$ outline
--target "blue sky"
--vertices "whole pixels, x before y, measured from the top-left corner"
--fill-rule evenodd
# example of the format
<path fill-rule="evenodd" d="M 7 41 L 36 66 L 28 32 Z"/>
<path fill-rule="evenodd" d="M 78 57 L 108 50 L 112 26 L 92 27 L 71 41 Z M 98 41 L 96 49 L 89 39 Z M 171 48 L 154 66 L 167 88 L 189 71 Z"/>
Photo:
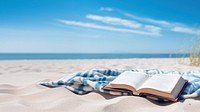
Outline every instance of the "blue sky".
<path fill-rule="evenodd" d="M 200 13 L 199 14 L 200 6 L 199 8 L 200 1 L 196 0 L 191 1 L 181 0 L 0 0 L 0 53 L 10 52 L 27 53 L 35 53 L 33 52 L 42 53 L 172 53 L 189 52 L 193 40 L 199 35 Z"/>

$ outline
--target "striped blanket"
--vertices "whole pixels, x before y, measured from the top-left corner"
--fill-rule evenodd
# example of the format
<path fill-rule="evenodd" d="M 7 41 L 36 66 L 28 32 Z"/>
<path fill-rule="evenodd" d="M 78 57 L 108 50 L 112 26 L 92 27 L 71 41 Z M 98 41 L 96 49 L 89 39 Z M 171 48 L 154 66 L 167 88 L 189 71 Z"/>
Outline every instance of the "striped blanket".
<path fill-rule="evenodd" d="M 90 70 L 82 72 L 73 73 L 65 76 L 60 79 L 55 81 L 41 82 L 40 83 L 41 85 L 49 87 L 64 87 L 77 94 L 86 94 L 93 91 L 97 91 L 99 92 L 106 93 L 114 95 L 130 95 L 129 93 L 112 91 L 104 90 L 101 88 L 103 87 L 113 80 L 124 71 L 143 72 L 147 74 L 148 75 L 160 75 L 165 74 L 182 75 L 183 78 L 189 81 L 186 87 L 180 96 L 179 100 L 180 99 L 192 98 L 199 97 L 200 95 L 200 70 L 196 71 L 186 72 L 168 71 L 164 71 L 155 69 L 144 70 L 140 69 L 124 70 L 120 70 L 102 69 L 92 69 L 94 70 Z"/>

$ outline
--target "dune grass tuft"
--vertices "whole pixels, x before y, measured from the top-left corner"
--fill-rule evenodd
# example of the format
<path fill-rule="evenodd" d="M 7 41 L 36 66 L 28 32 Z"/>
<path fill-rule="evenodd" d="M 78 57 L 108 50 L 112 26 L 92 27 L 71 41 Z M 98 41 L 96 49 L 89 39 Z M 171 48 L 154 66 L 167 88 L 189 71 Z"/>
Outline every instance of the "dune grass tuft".
<path fill-rule="evenodd" d="M 200 37 L 198 37 L 194 42 L 193 46 L 192 47 L 191 53 L 189 58 L 190 60 L 190 64 L 193 66 L 200 66 Z"/>

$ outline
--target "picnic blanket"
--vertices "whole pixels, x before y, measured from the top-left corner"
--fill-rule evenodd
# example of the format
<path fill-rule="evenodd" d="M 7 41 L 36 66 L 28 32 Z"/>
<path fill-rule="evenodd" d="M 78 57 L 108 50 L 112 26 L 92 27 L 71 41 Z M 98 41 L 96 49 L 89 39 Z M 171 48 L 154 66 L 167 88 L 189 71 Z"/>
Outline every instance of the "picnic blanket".
<path fill-rule="evenodd" d="M 93 91 L 97 91 L 99 92 L 106 93 L 114 95 L 130 95 L 130 93 L 104 90 L 102 88 L 117 77 L 119 75 L 123 72 L 125 71 L 140 72 L 146 73 L 148 75 L 159 75 L 166 74 L 181 75 L 184 79 L 188 80 L 188 83 L 186 87 L 182 93 L 179 97 L 179 99 L 194 98 L 199 97 L 200 95 L 200 70 L 188 72 L 169 71 L 165 71 L 154 69 L 143 70 L 143 69 L 120 70 L 114 69 L 94 69 L 92 70 L 91 70 L 80 72 L 69 74 L 59 79 L 54 81 L 40 82 L 41 85 L 54 88 L 55 87 L 64 87 L 77 94 L 81 94 L 81 95 L 89 93 Z"/>

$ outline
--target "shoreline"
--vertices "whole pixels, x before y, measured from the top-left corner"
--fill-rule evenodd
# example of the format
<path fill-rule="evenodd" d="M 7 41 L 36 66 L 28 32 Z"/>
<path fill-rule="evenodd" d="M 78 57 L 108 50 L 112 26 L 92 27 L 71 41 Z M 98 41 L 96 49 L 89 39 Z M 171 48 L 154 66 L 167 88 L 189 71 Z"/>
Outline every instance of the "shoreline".
<path fill-rule="evenodd" d="M 62 54 L 58 53 L 10 53 L 6 54 L 6 53 L 1 54 L 0 52 L 0 60 L 49 60 L 67 60 L 85 59 L 124 59 L 141 58 L 176 58 L 189 57 L 189 54 L 184 54 L 162 53 L 63 53 L 65 54 L 61 53 Z"/>
<path fill-rule="evenodd" d="M 190 58 L 188 57 L 180 57 L 168 58 L 162 57 L 164 58 L 160 57 L 162 58 L 109 58 L 95 59 L 91 58 L 93 59 L 3 59 L 1 60 L 0 58 L 0 61 L 75 61 L 73 60 L 77 61 L 76 60 L 82 61 L 80 60 L 89 60 L 87 61 L 92 60 L 131 60 L 140 59 L 138 60 L 143 59 L 183 59 L 183 58 L 188 60 Z"/>

